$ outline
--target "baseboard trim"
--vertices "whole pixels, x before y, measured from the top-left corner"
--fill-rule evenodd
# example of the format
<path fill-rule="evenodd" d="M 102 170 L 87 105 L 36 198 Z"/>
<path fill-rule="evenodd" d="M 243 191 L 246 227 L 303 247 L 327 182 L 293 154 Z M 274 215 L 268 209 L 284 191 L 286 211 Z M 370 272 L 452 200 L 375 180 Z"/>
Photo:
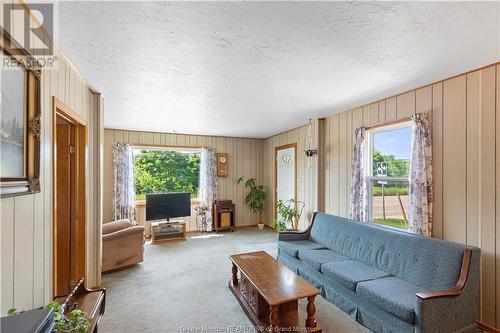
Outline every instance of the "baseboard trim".
<path fill-rule="evenodd" d="M 500 333 L 500 330 L 488 325 L 483 323 L 479 321 L 477 321 L 478 328 L 485 332 L 492 333 Z"/>
<path fill-rule="evenodd" d="M 248 225 L 238 225 L 234 227 L 235 230 L 242 229 L 254 228 L 258 228 L 258 225 L 256 224 L 250 224 Z M 198 230 L 189 230 L 191 231 L 186 231 L 186 234 L 191 234 L 200 233 L 200 231 Z M 268 225 L 264 225 L 264 228 L 267 229 L 274 231 L 276 231 L 275 229 Z"/>

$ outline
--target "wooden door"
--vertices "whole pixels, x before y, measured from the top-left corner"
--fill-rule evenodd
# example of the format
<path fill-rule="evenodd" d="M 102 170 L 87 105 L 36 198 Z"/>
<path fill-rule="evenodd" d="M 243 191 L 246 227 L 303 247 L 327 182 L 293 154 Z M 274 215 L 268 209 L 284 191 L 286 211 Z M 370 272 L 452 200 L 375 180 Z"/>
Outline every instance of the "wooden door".
<path fill-rule="evenodd" d="M 55 295 L 67 295 L 70 291 L 70 284 L 72 268 L 71 256 L 72 250 L 72 232 L 71 223 L 73 219 L 72 212 L 72 152 L 74 133 L 74 126 L 70 123 L 59 117 L 57 118 L 56 153 L 56 208 L 56 228 L 57 232 L 55 242 L 57 256 L 55 264 L 57 269 L 56 274 L 56 286 Z"/>
<path fill-rule="evenodd" d="M 86 191 L 87 175 L 86 171 L 87 165 L 86 155 L 87 147 L 87 133 L 86 122 L 73 112 L 55 97 L 53 97 L 53 203 L 53 265 L 52 269 L 53 275 L 53 297 L 67 295 L 77 282 L 82 278 L 86 278 L 86 256 L 87 250 L 86 245 L 87 211 L 87 195 Z"/>

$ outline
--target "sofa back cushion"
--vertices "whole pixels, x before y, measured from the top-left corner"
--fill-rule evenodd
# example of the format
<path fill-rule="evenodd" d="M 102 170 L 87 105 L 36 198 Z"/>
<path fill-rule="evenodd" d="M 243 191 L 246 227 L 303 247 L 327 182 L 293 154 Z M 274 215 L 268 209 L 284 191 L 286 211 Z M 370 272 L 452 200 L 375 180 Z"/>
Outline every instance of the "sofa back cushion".
<path fill-rule="evenodd" d="M 359 222 L 323 213 L 317 213 L 310 234 L 311 240 L 349 257 L 377 268 L 428 290 L 436 290 L 450 288 L 454 286 L 459 276 L 465 246 L 460 244 L 389 229 L 368 223 Z"/>

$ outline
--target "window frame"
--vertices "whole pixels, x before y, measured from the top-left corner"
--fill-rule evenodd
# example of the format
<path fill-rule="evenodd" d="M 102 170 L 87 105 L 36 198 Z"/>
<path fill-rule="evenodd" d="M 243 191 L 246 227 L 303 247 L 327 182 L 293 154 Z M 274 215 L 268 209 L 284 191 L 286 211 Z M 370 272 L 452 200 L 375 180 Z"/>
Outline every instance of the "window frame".
<path fill-rule="evenodd" d="M 399 177 L 377 176 L 373 176 L 373 153 L 374 135 L 378 133 L 391 131 L 409 127 L 411 130 L 414 126 L 412 120 L 406 120 L 397 123 L 385 125 L 377 126 L 373 128 L 367 128 L 365 132 L 365 153 L 366 155 L 364 168 L 365 172 L 365 178 L 367 190 L 368 210 L 368 221 L 382 227 L 400 231 L 408 232 L 408 229 L 394 227 L 380 223 L 373 222 L 373 209 L 372 205 L 373 199 L 372 182 L 375 181 L 387 180 L 392 181 L 405 181 L 409 183 L 409 177 Z M 408 212 L 406 212 L 407 216 Z"/>
<path fill-rule="evenodd" d="M 198 151 L 201 155 L 201 151 L 203 147 L 199 146 L 185 146 L 165 145 L 143 144 L 130 144 L 132 151 L 137 150 L 155 150 L 176 151 L 180 152 L 185 151 Z M 191 198 L 191 205 L 195 204 L 199 204 L 201 202 L 198 196 L 194 198 Z M 138 199 L 140 200 L 135 199 L 136 206 L 145 205 L 145 199 Z M 135 185 L 134 188 L 134 195 L 137 195 L 135 191 Z M 135 156 L 133 153 L 133 157 L 135 160 Z M 134 171 L 135 173 L 135 168 Z"/>

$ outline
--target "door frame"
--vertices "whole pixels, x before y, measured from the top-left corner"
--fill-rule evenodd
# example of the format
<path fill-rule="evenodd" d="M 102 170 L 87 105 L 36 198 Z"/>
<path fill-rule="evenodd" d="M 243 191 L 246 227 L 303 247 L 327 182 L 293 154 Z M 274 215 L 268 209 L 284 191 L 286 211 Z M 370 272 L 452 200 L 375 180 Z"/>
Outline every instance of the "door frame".
<path fill-rule="evenodd" d="M 277 155 L 279 150 L 290 148 L 294 148 L 294 173 L 295 177 L 294 182 L 294 195 L 295 205 L 296 207 L 297 195 L 297 187 L 298 189 L 297 182 L 298 178 L 297 155 L 297 143 L 291 143 L 289 144 L 281 145 L 275 147 L 274 158 L 274 208 L 273 206 L 274 214 L 274 218 L 277 219 L 278 185 L 278 174 L 277 170 L 278 166 L 277 161 Z"/>
<path fill-rule="evenodd" d="M 53 95 L 52 102 L 52 166 L 53 206 L 52 229 L 52 297 L 63 296 L 61 295 L 56 295 L 57 271 L 57 248 L 56 244 L 57 238 L 57 159 L 56 151 L 57 147 L 57 118 L 60 117 L 73 125 L 75 130 L 75 168 L 72 172 L 75 188 L 74 197 L 71 204 L 72 214 L 72 222 L 74 229 L 71 233 L 74 238 L 71 245 L 72 273 L 71 279 L 76 283 L 80 277 L 84 277 L 87 281 L 87 208 L 88 204 L 87 187 L 87 153 L 88 149 L 87 130 L 87 122 Z"/>

